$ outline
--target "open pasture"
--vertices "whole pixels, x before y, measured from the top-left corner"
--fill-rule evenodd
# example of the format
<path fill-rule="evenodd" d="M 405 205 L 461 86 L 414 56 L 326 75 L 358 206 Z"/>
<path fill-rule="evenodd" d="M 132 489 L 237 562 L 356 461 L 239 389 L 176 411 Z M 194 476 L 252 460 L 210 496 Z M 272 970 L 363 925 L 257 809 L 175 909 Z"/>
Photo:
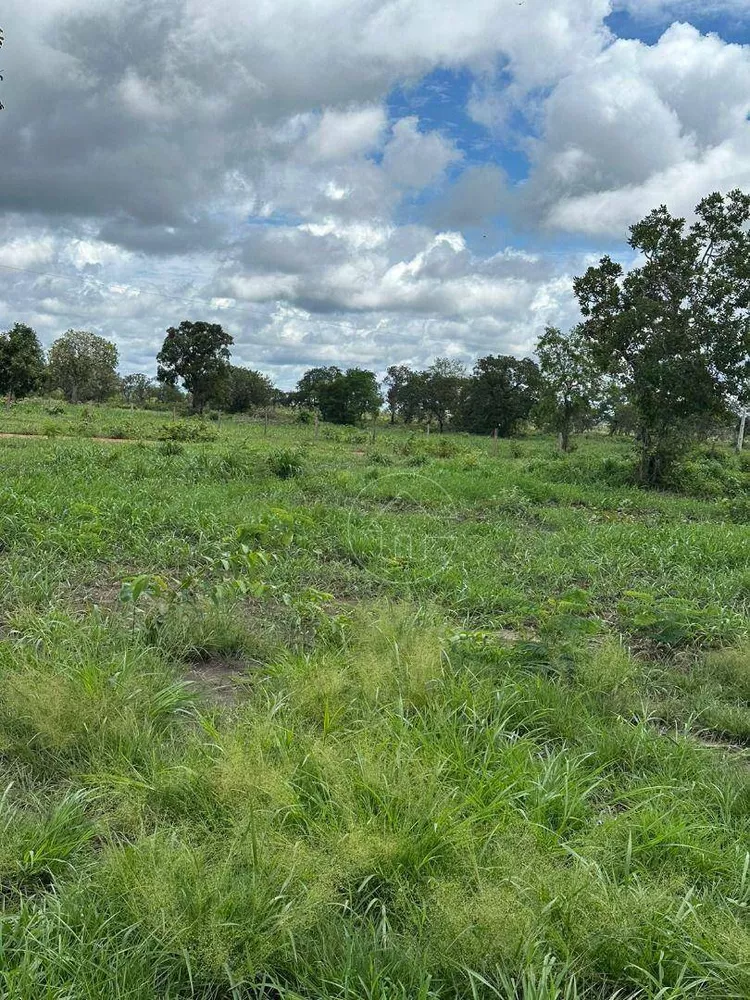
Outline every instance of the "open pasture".
<path fill-rule="evenodd" d="M 11 407 L 0 418 L 0 440 L 0 889 L 0 995 L 21 999 L 312 998 L 641 998 L 722 1000 L 750 996 L 750 644 L 749 466 L 719 448 L 684 465 L 674 492 L 647 492 L 629 485 L 630 443 L 592 434 L 564 458 L 548 437 L 501 441 L 379 427 L 376 431 L 260 420 L 173 421 L 172 414 L 34 403 Z"/>

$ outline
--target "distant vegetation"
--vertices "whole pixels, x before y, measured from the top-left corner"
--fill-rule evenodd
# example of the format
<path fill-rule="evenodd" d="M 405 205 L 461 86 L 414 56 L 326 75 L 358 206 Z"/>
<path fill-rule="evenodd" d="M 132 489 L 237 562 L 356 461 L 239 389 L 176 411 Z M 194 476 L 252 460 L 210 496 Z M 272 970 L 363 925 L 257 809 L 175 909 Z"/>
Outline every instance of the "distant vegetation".
<path fill-rule="evenodd" d="M 456 359 L 438 358 L 424 371 L 398 365 L 389 367 L 381 387 L 374 372 L 358 368 L 318 367 L 305 372 L 293 392 L 278 391 L 263 373 L 231 364 L 232 337 L 217 324 L 185 321 L 169 330 L 157 359 L 157 381 L 142 373 L 117 376 L 118 353 L 115 345 L 89 332 L 71 330 L 53 344 L 46 360 L 34 330 L 20 322 L 0 337 L 0 391 L 12 399 L 36 393 L 59 394 L 70 403 L 122 399 L 132 406 L 178 406 L 202 413 L 208 408 L 239 414 L 275 406 L 291 408 L 303 419 L 315 410 L 325 422 L 348 425 L 376 417 L 385 406 L 391 421 L 507 438 L 531 425 L 557 433 L 562 451 L 571 449 L 573 435 L 600 425 L 633 436 L 638 451 L 636 478 L 645 485 L 665 485 L 694 442 L 726 434 L 750 399 L 750 234 L 750 198 L 737 190 L 724 197 L 715 193 L 702 201 L 690 228 L 662 207 L 631 228 L 629 244 L 642 262 L 625 273 L 622 265 L 606 257 L 573 284 L 585 319 L 571 332 L 548 327 L 535 346 L 536 359 L 489 355 L 478 360 L 471 374 Z"/>

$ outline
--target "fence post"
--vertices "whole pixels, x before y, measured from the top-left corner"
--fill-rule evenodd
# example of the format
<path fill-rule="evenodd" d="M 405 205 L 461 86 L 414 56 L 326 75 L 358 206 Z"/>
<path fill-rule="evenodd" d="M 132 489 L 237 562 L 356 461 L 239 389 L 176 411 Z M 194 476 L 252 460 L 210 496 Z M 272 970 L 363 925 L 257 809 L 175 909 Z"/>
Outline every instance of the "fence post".
<path fill-rule="evenodd" d="M 493 452 L 496 457 L 498 453 L 499 439 L 499 432 L 497 426 L 493 431 Z"/>
<path fill-rule="evenodd" d="M 745 433 L 748 413 L 747 409 L 743 408 L 736 449 L 739 454 L 743 450 Z"/>

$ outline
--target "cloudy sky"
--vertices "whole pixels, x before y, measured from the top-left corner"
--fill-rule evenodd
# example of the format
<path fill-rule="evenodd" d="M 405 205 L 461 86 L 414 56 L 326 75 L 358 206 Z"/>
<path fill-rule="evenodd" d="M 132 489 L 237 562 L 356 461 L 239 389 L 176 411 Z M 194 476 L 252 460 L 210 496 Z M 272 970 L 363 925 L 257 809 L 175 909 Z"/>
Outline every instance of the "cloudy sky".
<path fill-rule="evenodd" d="M 151 371 L 166 327 L 183 319 L 219 320 L 235 337 L 235 361 L 264 370 L 286 388 L 313 364 L 363 365 L 382 371 L 390 363 L 426 364 L 437 354 L 472 362 L 479 354 L 528 352 L 546 323 L 568 325 L 577 319 L 570 281 L 604 251 L 628 261 L 627 226 L 662 201 L 683 215 L 708 191 L 750 185 L 750 2 L 744 0 L 238 0 L 4 0 L 0 135 L 0 329 L 19 319 L 33 324 L 46 345 L 70 327 L 91 329 L 118 342 L 123 372 Z"/>

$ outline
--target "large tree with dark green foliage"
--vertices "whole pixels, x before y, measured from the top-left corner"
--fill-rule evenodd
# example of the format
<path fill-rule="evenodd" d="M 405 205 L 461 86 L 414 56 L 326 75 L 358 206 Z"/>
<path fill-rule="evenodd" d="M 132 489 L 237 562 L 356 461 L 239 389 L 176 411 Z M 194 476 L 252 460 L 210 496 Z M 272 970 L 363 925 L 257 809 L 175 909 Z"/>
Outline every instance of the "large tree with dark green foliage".
<path fill-rule="evenodd" d="M 436 358 L 432 365 L 424 372 L 418 382 L 418 386 L 421 391 L 421 409 L 427 417 L 437 422 L 441 434 L 443 432 L 446 422 L 458 412 L 462 392 L 467 380 L 466 372 L 461 362 L 445 358 Z"/>
<path fill-rule="evenodd" d="M 393 425 L 403 407 L 407 390 L 411 379 L 414 374 L 411 369 L 403 365 L 393 365 L 388 368 L 383 384 L 385 389 L 385 397 L 390 415 L 390 421 Z"/>
<path fill-rule="evenodd" d="M 220 325 L 200 321 L 196 322 L 184 321 L 179 326 L 169 328 L 161 350 L 157 356 L 157 377 L 162 382 L 174 385 L 180 380 L 192 397 L 193 408 L 201 413 L 210 400 L 219 396 L 223 390 L 229 371 L 230 347 L 234 340 Z"/>
<path fill-rule="evenodd" d="M 425 415 L 424 405 L 426 396 L 426 385 L 428 376 L 426 371 L 409 371 L 408 377 L 399 390 L 398 414 L 406 424 L 422 419 Z"/>
<path fill-rule="evenodd" d="M 319 406 L 322 418 L 327 421 L 340 424 L 354 424 L 366 415 L 378 413 L 383 401 L 378 386 L 377 377 L 373 372 L 357 368 L 353 368 L 334 377 L 329 381 L 320 385 L 318 392 Z"/>
<path fill-rule="evenodd" d="M 45 359 L 43 350 L 34 330 L 26 324 L 15 323 L 11 329 L 4 333 L 0 333 L 0 394 L 15 398 L 21 398 L 34 392 L 42 385 L 45 374 Z"/>
<path fill-rule="evenodd" d="M 539 400 L 534 412 L 536 421 L 559 434 L 561 449 L 566 452 L 570 449 L 570 438 L 572 431 L 594 421 L 603 391 L 603 377 L 593 362 L 588 345 L 577 327 L 565 335 L 558 328 L 548 327 L 536 346 L 540 379 L 540 391 Z"/>
<path fill-rule="evenodd" d="M 732 395 L 738 395 L 750 377 L 750 198 L 737 189 L 726 196 L 714 192 L 696 207 L 696 221 L 689 226 L 662 206 L 630 229 L 629 244 L 644 260 L 625 274 L 622 266 L 607 256 L 575 281 L 574 286 L 585 320 L 581 329 L 601 370 L 620 380 L 637 414 L 641 481 L 654 486 L 664 481 L 670 467 L 691 440 L 726 412 Z"/>
<path fill-rule="evenodd" d="M 274 387 L 270 379 L 258 371 L 238 366 L 230 365 L 226 382 L 223 402 L 229 412 L 233 413 L 250 412 L 255 408 L 269 405 L 273 401 Z"/>
<path fill-rule="evenodd" d="M 117 372 L 118 350 L 114 343 L 87 331 L 68 330 L 64 335 L 53 343 L 48 357 L 48 384 L 50 389 L 61 389 L 69 402 L 95 401 L 102 402 L 117 392 L 121 386 Z"/>
<path fill-rule="evenodd" d="M 307 370 L 297 383 L 296 392 L 296 400 L 299 405 L 314 409 L 318 409 L 320 405 L 320 393 L 321 387 L 326 386 L 344 373 L 338 366 L 320 366 Z"/>
<path fill-rule="evenodd" d="M 511 356 L 495 356 L 491 355 L 478 360 L 462 395 L 460 421 L 462 427 L 472 433 L 483 434 L 492 433 L 496 428 L 500 436 L 505 437 L 512 434 L 520 422 L 528 418 L 539 398 L 540 386 L 540 374 L 536 363 L 530 359 L 518 359 Z"/>

